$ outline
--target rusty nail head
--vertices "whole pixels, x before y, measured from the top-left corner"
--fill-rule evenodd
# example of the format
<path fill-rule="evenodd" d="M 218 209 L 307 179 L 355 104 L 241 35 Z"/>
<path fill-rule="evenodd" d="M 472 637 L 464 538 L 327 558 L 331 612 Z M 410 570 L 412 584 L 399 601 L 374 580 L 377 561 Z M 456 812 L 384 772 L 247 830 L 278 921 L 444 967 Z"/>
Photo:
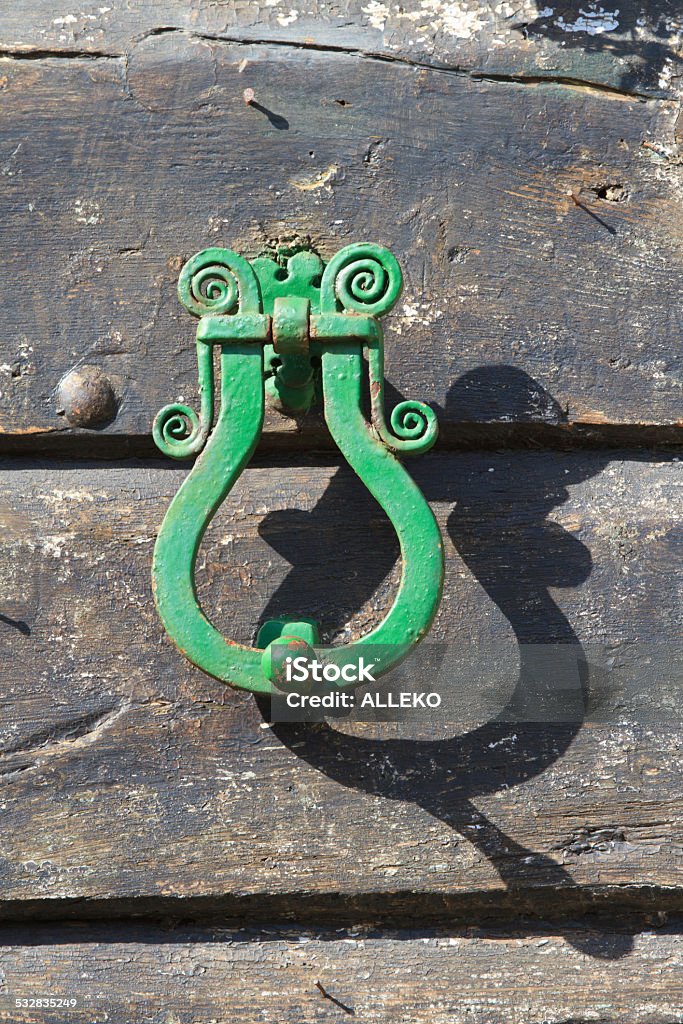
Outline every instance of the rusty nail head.
<path fill-rule="evenodd" d="M 117 400 L 110 382 L 106 376 L 97 366 L 82 366 L 72 370 L 61 379 L 57 391 L 57 413 L 65 416 L 70 425 L 90 428 L 101 426 L 113 419 L 117 410 Z"/>

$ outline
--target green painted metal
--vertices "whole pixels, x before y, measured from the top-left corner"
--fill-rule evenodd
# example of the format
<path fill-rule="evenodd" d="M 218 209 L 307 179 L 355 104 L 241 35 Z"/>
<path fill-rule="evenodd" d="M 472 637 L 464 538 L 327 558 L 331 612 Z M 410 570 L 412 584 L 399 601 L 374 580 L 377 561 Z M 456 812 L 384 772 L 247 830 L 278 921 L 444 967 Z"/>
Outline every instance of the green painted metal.
<path fill-rule="evenodd" d="M 164 626 L 179 650 L 206 673 L 235 687 L 267 694 L 279 680 L 275 648 L 304 652 L 332 665 L 356 664 L 362 653 L 371 653 L 375 678 L 399 663 L 429 629 L 440 600 L 443 583 L 443 546 L 438 526 L 420 490 L 395 455 L 427 451 L 435 442 L 438 429 L 435 412 L 419 401 L 401 402 L 393 411 L 388 425 L 384 416 L 383 334 L 378 318 L 391 310 L 402 290 L 402 274 L 392 253 L 374 244 L 354 244 L 340 250 L 326 266 L 315 253 L 301 252 L 289 257 L 286 267 L 263 257 L 250 262 L 228 249 L 209 248 L 189 259 L 181 272 L 178 289 L 181 303 L 199 320 L 197 335 L 200 411 L 178 403 L 164 407 L 152 426 L 155 442 L 166 455 L 180 459 L 201 453 L 167 511 L 156 542 L 153 563 L 153 585 L 156 604 Z M 396 598 L 385 618 L 371 633 L 345 646 L 320 648 L 316 623 L 299 619 L 269 621 L 262 626 L 254 648 L 226 639 L 205 616 L 197 597 L 194 578 L 197 556 L 206 528 L 254 452 L 262 430 L 265 396 L 296 412 L 307 408 L 321 394 L 328 427 L 341 452 L 391 519 L 400 541 L 403 570 Z M 220 351 L 220 406 L 215 425 L 213 346 Z M 363 412 L 363 382 L 370 371 L 370 421 Z"/>

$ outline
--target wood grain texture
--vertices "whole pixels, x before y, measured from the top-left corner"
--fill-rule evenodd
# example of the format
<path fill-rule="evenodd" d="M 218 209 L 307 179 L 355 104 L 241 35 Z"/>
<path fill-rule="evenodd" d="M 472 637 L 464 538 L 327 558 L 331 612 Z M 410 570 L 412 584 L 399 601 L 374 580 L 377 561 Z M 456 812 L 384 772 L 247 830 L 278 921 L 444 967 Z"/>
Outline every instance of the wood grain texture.
<path fill-rule="evenodd" d="M 683 260 L 676 104 L 551 83 L 474 80 L 469 76 L 297 47 L 228 43 L 174 31 L 145 37 L 124 58 L 4 60 L 1 79 L 5 116 L 0 127 L 0 233 L 5 271 L 0 289 L 0 428 L 7 440 L 89 433 L 69 426 L 54 394 L 61 378 L 76 366 L 95 366 L 107 376 L 118 399 L 118 415 L 101 435 L 147 439 L 157 408 L 180 397 L 197 397 L 192 320 L 178 305 L 174 287 L 184 258 L 209 244 L 227 244 L 249 255 L 312 247 L 328 258 L 343 243 L 368 238 L 389 245 L 403 262 L 406 280 L 404 300 L 387 323 L 387 373 L 390 402 L 402 395 L 427 400 L 438 410 L 447 442 L 462 435 L 457 424 L 542 424 L 562 431 L 573 425 L 680 424 L 681 369 L 678 279 Z M 292 445 L 326 444 L 318 413 L 297 421 L 271 413 L 267 426 L 268 444 L 286 436 Z M 246 106 L 241 94 L 252 87 L 261 108 Z"/>
<path fill-rule="evenodd" d="M 366 929 L 289 933 L 273 928 L 264 933 L 239 931 L 144 931 L 133 928 L 123 936 L 104 929 L 73 928 L 58 936 L 44 929 L 4 933 L 1 954 L 0 1021 L 98 1024 L 113 1020 L 135 1020 L 137 1024 L 227 1024 L 244 1021 L 291 1022 L 298 1024 L 353 1020 L 375 1024 L 464 1024 L 544 1024 L 548 1021 L 609 1024 L 672 1024 L 683 1013 L 682 944 L 680 932 L 664 927 L 633 937 L 623 932 L 576 928 L 561 938 L 551 931 L 498 933 L 482 930 L 378 934 Z M 41 995 L 77 999 L 77 1007 L 68 1011 L 14 1008 L 15 999 Z"/>
<path fill-rule="evenodd" d="M 48 0 L 37 0 L 29 11 L 9 5 L 0 17 L 0 45 L 11 55 L 36 59 L 42 55 L 128 54 L 138 41 L 156 33 L 180 30 L 202 37 L 275 42 L 332 51 L 344 50 L 399 61 L 484 74 L 565 79 L 592 83 L 617 91 L 666 95 L 673 91 L 680 58 L 681 22 L 676 0 L 622 0 L 618 7 L 589 2 L 582 7 L 564 0 L 548 5 L 539 0 L 521 0 L 517 3 L 483 4 L 476 0 L 412 0 L 399 4 L 367 0 L 260 0 L 256 2 L 196 0 L 138 0 L 134 5 L 112 0 L 104 7 L 99 0 L 89 0 L 64 10 Z"/>
<path fill-rule="evenodd" d="M 156 529 L 187 468 L 163 464 L 12 461 L 0 466 L 0 639 L 0 919 L 29 921 L 30 927 L 0 928 L 0 1020 L 188 1022 L 361 1020 L 448 1024 L 672 1024 L 683 1017 L 681 914 L 683 910 L 681 470 L 675 454 L 603 451 L 432 456 L 411 467 L 437 514 L 447 545 L 445 599 L 426 650 L 494 651 L 503 667 L 489 687 L 509 705 L 533 706 L 541 690 L 530 652 L 552 643 L 582 654 L 586 720 L 542 725 L 476 716 L 465 699 L 458 724 L 271 724 L 268 707 L 207 678 L 176 653 L 155 616 L 148 575 Z M 83 0 L 76 10 L 38 0 L 0 13 L 0 244 L 0 450 L 148 455 L 152 416 L 166 402 L 197 397 L 191 321 L 177 306 L 174 283 L 184 258 L 210 243 L 277 257 L 307 247 L 327 258 L 343 243 L 369 238 L 393 247 L 406 272 L 406 294 L 387 324 L 388 396 L 426 398 L 440 413 L 443 447 L 682 442 L 679 276 L 682 266 L 680 116 L 683 25 L 675 0 L 597 4 L 457 0 L 257 2 Z M 250 643 L 261 620 L 281 614 L 315 616 L 329 641 L 342 642 L 369 631 L 388 607 L 398 580 L 397 548 L 387 521 L 345 466 L 291 465 L 273 455 L 245 473 L 203 544 L 197 583 L 203 603 L 224 633 Z M 114 389 L 117 416 L 97 432 L 74 428 L 60 411 L 59 381 L 71 370 L 91 367 Z M 268 411 L 263 452 L 331 447 L 319 411 L 296 420 Z M 17 997 L 76 996 L 76 1009 L 16 1008 Z M 124 917 L 117 925 L 77 921 Z"/>
<path fill-rule="evenodd" d="M 154 532 L 185 471 L 140 465 L 42 467 L 33 462 L 9 462 L 1 480 L 4 663 L 0 762 L 3 826 L 0 842 L 1 913 L 92 914 L 118 906 L 139 914 L 169 903 L 168 913 L 303 915 L 330 912 L 400 917 L 420 906 L 426 916 L 514 912 L 619 905 L 673 909 L 683 901 L 681 882 L 680 707 L 645 723 L 636 716 L 612 724 L 535 726 L 483 721 L 412 737 L 391 726 L 307 725 L 269 726 L 250 696 L 233 692 L 188 665 L 163 634 L 152 603 L 149 575 Z M 553 453 L 485 454 L 423 459 L 418 476 L 447 537 L 447 585 L 433 637 L 459 643 L 508 644 L 509 686 L 530 685 L 518 643 L 605 643 L 636 665 L 641 644 L 672 645 L 681 638 L 681 474 L 678 460 Z M 260 616 L 314 614 L 321 620 L 327 637 L 339 640 L 367 631 L 386 608 L 396 581 L 395 549 L 387 523 L 350 473 L 336 467 L 271 466 L 248 469 L 209 532 L 200 557 L 199 590 L 206 609 L 228 636 L 250 643 Z M 665 676 L 654 681 L 649 707 L 657 708 L 671 689 Z"/>

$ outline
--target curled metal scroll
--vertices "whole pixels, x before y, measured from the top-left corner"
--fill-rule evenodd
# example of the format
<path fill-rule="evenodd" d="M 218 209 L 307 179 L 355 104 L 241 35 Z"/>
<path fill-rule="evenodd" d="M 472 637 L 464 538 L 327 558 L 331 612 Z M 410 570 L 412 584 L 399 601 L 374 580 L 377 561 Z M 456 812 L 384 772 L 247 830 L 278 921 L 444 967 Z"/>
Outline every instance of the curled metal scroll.
<path fill-rule="evenodd" d="M 388 250 L 370 243 L 344 247 L 325 267 L 314 253 L 299 253 L 289 259 L 286 270 L 263 258 L 250 262 L 228 249 L 209 248 L 188 260 L 179 277 L 179 298 L 187 310 L 199 319 L 197 334 L 200 413 L 183 404 L 167 405 L 155 418 L 153 433 L 159 449 L 175 459 L 201 454 L 170 505 L 158 535 L 153 560 L 153 582 L 156 605 L 166 630 L 183 654 L 206 673 L 231 685 L 256 692 L 270 693 L 274 679 L 269 654 L 279 630 L 262 627 L 260 648 L 241 645 L 223 636 L 205 615 L 198 600 L 194 579 L 197 554 L 207 527 L 254 452 L 262 430 L 267 379 L 282 384 L 280 395 L 322 390 L 325 419 L 342 454 L 386 512 L 399 536 L 403 568 L 400 585 L 391 609 L 375 629 L 352 644 L 324 649 L 324 661 L 344 665 L 372 646 L 376 676 L 395 666 L 428 631 L 439 604 L 443 582 L 443 548 L 440 532 L 426 500 L 395 454 L 426 451 L 435 442 L 438 428 L 434 412 L 421 402 L 401 402 L 393 411 L 388 425 L 384 414 L 383 337 L 378 318 L 391 310 L 402 290 L 402 276 L 397 260 Z M 213 346 L 220 350 L 220 409 L 214 428 Z M 370 375 L 370 424 L 363 411 L 364 350 Z M 306 646 L 318 639 L 314 626 L 301 626 L 294 638 Z"/>

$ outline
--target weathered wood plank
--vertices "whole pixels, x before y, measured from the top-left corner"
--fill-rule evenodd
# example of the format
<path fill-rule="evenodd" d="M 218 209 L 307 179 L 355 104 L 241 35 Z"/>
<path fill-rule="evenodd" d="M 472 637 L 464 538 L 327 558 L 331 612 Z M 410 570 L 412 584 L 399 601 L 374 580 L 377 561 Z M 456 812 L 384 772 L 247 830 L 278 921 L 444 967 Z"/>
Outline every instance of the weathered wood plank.
<path fill-rule="evenodd" d="M 550 6 L 539 0 L 484 5 L 477 0 L 409 0 L 398 5 L 371 0 L 331 0 L 323 5 L 315 0 L 261 0 L 257 2 L 194 0 L 191 5 L 177 0 L 142 0 L 133 6 L 114 0 L 104 7 L 99 0 L 90 0 L 60 12 L 50 0 L 37 0 L 28 11 L 9 4 L 0 17 L 0 45 L 15 55 L 129 53 L 139 40 L 155 33 L 181 30 L 199 36 L 275 41 L 336 51 L 341 49 L 442 68 L 456 68 L 484 74 L 568 79 L 594 83 L 616 90 L 665 94 L 673 88 L 680 59 L 681 22 L 673 0 L 621 0 L 619 6 L 560 2 Z"/>
<path fill-rule="evenodd" d="M 313 912 L 320 901 L 360 898 L 355 912 L 375 913 L 380 895 L 384 914 L 402 914 L 419 899 L 432 915 L 471 913 L 474 906 L 545 913 L 563 900 L 575 908 L 610 899 L 673 909 L 681 893 L 680 707 L 665 672 L 652 683 L 649 711 L 671 698 L 665 714 L 579 729 L 579 724 L 434 726 L 433 735 L 404 735 L 394 726 L 303 725 L 268 727 L 250 696 L 233 692 L 188 666 L 161 631 L 151 599 L 149 573 L 154 534 L 185 470 L 137 464 L 51 468 L 9 462 L 0 484 L 3 661 L 0 776 L 3 826 L 0 842 L 1 912 L 16 915 L 25 901 L 30 913 L 87 913 L 103 901 L 172 901 L 175 913 L 199 912 Z M 532 685 L 519 658 L 517 643 L 605 643 L 637 667 L 641 644 L 672 645 L 681 638 L 681 464 L 675 459 L 647 463 L 632 455 L 488 454 L 425 458 L 418 475 L 447 536 L 447 585 L 434 637 L 460 643 L 509 644 L 509 685 Z M 248 469 L 206 538 L 198 581 L 205 608 L 230 637 L 251 642 L 259 616 L 316 614 L 330 639 L 363 633 L 382 615 L 397 580 L 389 525 L 343 468 L 272 466 Z"/>
<path fill-rule="evenodd" d="M 0 428 L 6 438 L 82 432 L 61 415 L 56 385 L 73 367 L 95 367 L 109 379 L 120 408 L 104 434 L 148 438 L 153 415 L 167 401 L 197 396 L 192 320 L 177 304 L 174 287 L 183 258 L 208 244 L 228 244 L 250 255 L 311 245 L 327 258 L 342 244 L 368 237 L 393 247 L 406 269 L 405 300 L 388 324 L 387 369 L 390 392 L 430 400 L 455 438 L 459 423 L 538 424 L 679 424 L 682 369 L 678 280 L 683 262 L 675 122 L 678 108 L 667 101 L 640 101 L 562 85 L 479 82 L 459 75 L 296 48 L 234 45 L 169 33 L 146 38 L 125 59 L 5 61 L 2 68 L 0 235 L 5 266 L 0 291 Z M 300 424 L 272 413 L 267 431 L 306 446 L 322 435 L 317 414 Z M 242 102 L 245 87 L 253 88 L 266 113 Z"/>
<path fill-rule="evenodd" d="M 124 938 L 104 929 L 70 928 L 67 934 L 34 929 L 30 935 L 15 931 L 4 934 L 0 958 L 2 977 L 0 1021 L 97 1023 L 117 1019 L 134 1020 L 140 1024 L 218 1024 L 257 1020 L 301 1023 L 353 1019 L 384 1024 L 409 1021 L 413 1024 L 459 1024 L 471 1021 L 499 1024 L 545 1024 L 550 1021 L 652 1024 L 673 1024 L 683 1012 L 682 938 L 674 929 L 664 928 L 633 936 L 625 932 L 573 928 L 560 938 L 553 931 L 496 933 L 484 930 L 394 933 L 378 936 L 364 929 L 289 933 L 272 929 L 265 933 L 238 931 L 130 931 Z M 16 1006 L 16 1000 L 46 997 L 77 1000 L 70 1010 Z"/>

